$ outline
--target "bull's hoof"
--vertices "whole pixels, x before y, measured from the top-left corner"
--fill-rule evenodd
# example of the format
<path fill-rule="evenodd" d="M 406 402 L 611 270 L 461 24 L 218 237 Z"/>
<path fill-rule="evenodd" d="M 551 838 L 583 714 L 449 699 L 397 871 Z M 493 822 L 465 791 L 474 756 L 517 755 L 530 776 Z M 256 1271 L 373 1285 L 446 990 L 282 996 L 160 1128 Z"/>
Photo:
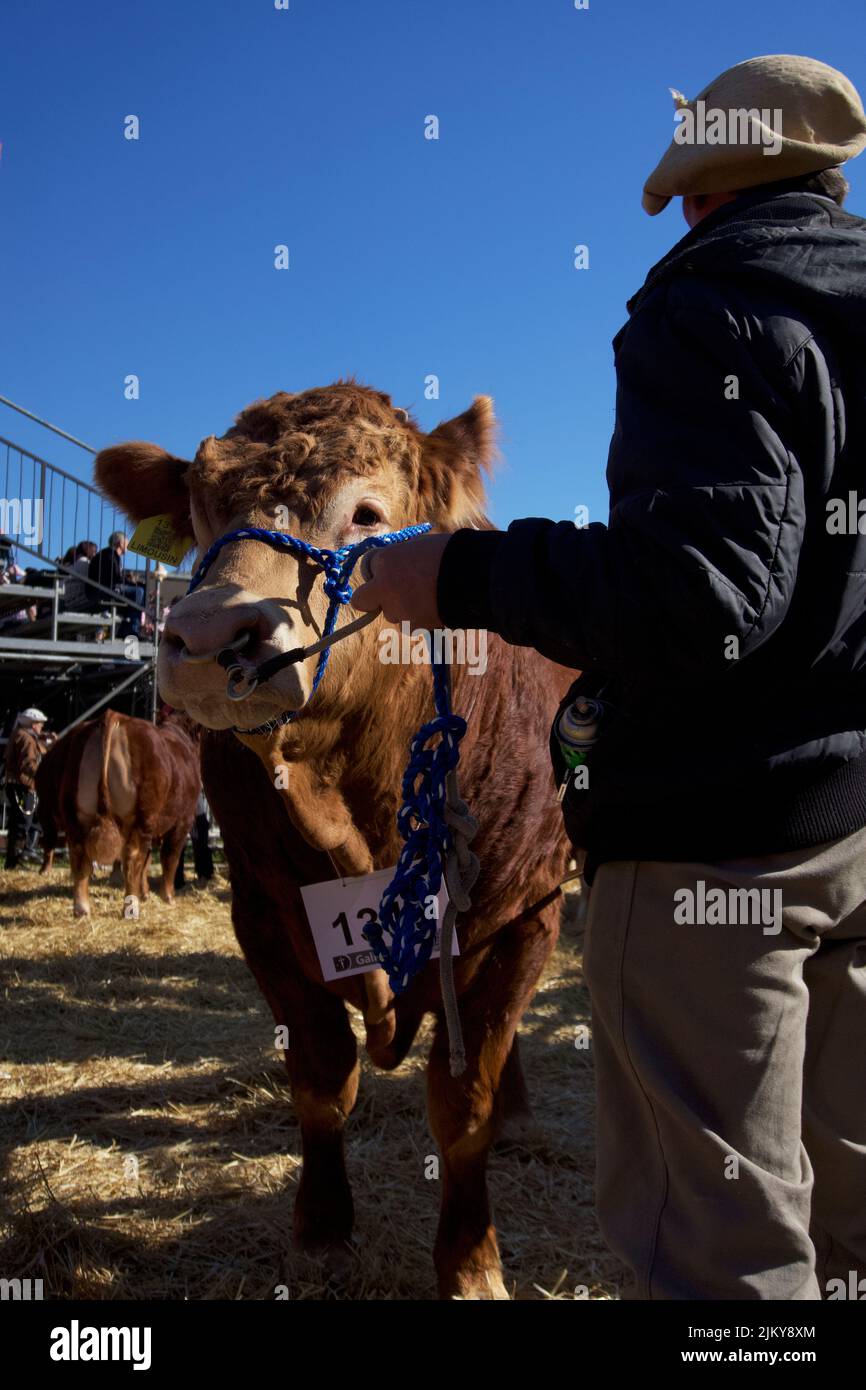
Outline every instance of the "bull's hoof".
<path fill-rule="evenodd" d="M 461 1301 L 510 1301 L 510 1297 L 506 1289 L 499 1269 L 492 1268 L 485 1270 L 477 1270 L 458 1272 L 440 1289 L 440 1298 Z"/>
<path fill-rule="evenodd" d="M 293 1238 L 295 1246 L 306 1254 L 313 1257 L 328 1256 L 335 1250 L 345 1257 L 351 1240 L 352 1220 L 346 1222 L 340 1219 L 341 1213 L 333 1212 L 330 1220 L 305 1220 L 303 1214 L 296 1209 L 293 1226 Z"/>
<path fill-rule="evenodd" d="M 539 1140 L 539 1126 L 530 1110 L 517 1110 L 502 1117 L 497 1128 L 494 1144 L 496 1150 L 507 1150 L 514 1147 L 522 1149 L 531 1149 L 537 1145 Z"/>
<path fill-rule="evenodd" d="M 137 920 L 140 916 L 140 905 L 139 898 L 134 895 L 128 895 L 124 898 L 123 911 L 122 915 L 124 919 Z"/>
<path fill-rule="evenodd" d="M 302 1258 L 321 1267 L 324 1274 L 331 1278 L 342 1278 L 348 1274 L 352 1261 L 352 1254 L 348 1239 L 337 1239 L 326 1242 L 302 1242 L 295 1239 L 296 1246 Z"/>
<path fill-rule="evenodd" d="M 354 1207 L 348 1183 L 334 1181 L 324 1193 L 310 1188 L 306 1174 L 301 1179 L 293 1214 L 293 1237 L 295 1245 L 310 1256 L 330 1258 L 334 1251 L 338 1260 L 347 1258 L 354 1220 Z"/>
<path fill-rule="evenodd" d="M 386 1070 L 394 1068 L 402 1059 L 391 1046 L 396 1032 L 396 1016 L 394 1010 L 390 1010 L 384 1019 L 377 1023 L 366 1022 L 366 1049 L 369 1056 L 376 1066 Z"/>

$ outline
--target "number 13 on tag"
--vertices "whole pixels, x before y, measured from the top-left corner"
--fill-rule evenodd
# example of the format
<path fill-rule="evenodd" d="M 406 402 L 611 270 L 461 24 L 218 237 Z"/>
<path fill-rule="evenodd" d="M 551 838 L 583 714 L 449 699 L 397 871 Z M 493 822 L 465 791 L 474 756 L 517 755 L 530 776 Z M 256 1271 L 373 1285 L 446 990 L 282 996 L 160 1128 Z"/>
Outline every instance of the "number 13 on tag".
<path fill-rule="evenodd" d="M 301 887 L 302 898 L 315 943 L 325 982 L 379 969 L 379 962 L 363 934 L 364 927 L 378 921 L 378 908 L 382 893 L 394 875 L 394 869 L 387 868 L 370 874 Z M 448 902 L 447 891 L 443 882 L 436 900 L 431 900 L 429 916 L 437 922 L 433 958 L 439 955 L 439 924 Z M 459 955 L 455 932 L 452 955 Z M 384 940 L 389 944 L 387 932 Z"/>

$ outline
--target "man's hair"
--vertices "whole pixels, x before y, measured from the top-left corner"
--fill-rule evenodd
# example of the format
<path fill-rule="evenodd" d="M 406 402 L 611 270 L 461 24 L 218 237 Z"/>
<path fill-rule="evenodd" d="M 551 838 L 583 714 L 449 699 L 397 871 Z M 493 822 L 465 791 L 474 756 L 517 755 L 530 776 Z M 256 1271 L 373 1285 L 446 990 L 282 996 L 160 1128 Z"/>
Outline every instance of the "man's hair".
<path fill-rule="evenodd" d="M 108 544 L 109 548 L 114 548 L 122 542 L 127 539 L 126 534 L 121 531 L 114 531 L 109 537 Z"/>
<path fill-rule="evenodd" d="M 744 194 L 765 193 L 769 196 L 785 192 L 804 192 L 816 194 L 829 198 L 842 208 L 851 186 L 838 165 L 819 172 L 800 176 L 782 181 L 771 182 L 740 191 Z"/>

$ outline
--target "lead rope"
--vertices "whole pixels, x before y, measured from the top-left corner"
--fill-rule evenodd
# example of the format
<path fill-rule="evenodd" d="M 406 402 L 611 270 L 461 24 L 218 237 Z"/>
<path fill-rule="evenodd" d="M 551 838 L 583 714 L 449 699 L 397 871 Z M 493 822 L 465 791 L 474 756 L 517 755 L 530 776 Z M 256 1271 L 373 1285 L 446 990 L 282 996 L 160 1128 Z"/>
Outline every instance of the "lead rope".
<path fill-rule="evenodd" d="M 402 782 L 402 804 L 397 816 L 397 828 L 404 842 L 392 879 L 383 892 L 377 920 L 368 924 L 362 931 L 388 975 L 390 987 L 398 995 L 429 960 L 436 942 L 438 922 L 435 911 L 431 914 L 444 876 L 449 898 L 439 935 L 440 961 L 439 970 L 452 1076 L 460 1076 L 467 1066 L 454 981 L 452 948 L 456 914 L 471 907 L 470 893 L 481 867 L 469 845 L 479 826 L 460 796 L 457 778 L 459 744 L 466 731 L 466 721 L 451 709 L 450 669 L 444 662 L 432 660 L 435 718 L 423 725 L 411 740 L 409 758 Z"/>
<path fill-rule="evenodd" d="M 462 1075 L 466 1067 L 465 1050 L 455 985 L 452 949 L 457 913 L 468 911 L 471 906 L 471 892 L 480 871 L 480 860 L 468 847 L 478 830 L 478 823 L 459 793 L 457 765 L 446 774 L 445 820 L 451 833 L 451 847 L 447 850 L 444 871 L 449 900 L 442 923 L 440 943 L 440 982 L 449 1047 L 450 1074 L 453 1078 Z M 449 706 L 451 694 L 451 670 L 446 665 L 444 678 Z"/>
<path fill-rule="evenodd" d="M 452 711 L 450 667 L 430 652 L 436 717 L 422 727 L 410 742 L 410 756 L 403 780 L 403 803 L 397 815 L 397 827 L 404 841 L 392 881 L 383 892 L 377 921 L 364 928 L 363 933 L 388 976 L 393 993 L 400 994 L 430 959 L 436 938 L 436 919 L 427 917 L 427 909 L 438 893 L 444 876 L 449 898 L 440 932 L 440 984 L 448 1039 L 451 1076 L 465 1072 L 466 1060 L 455 985 L 452 950 L 457 913 L 471 908 L 470 893 L 480 871 L 479 859 L 468 847 L 479 826 L 459 794 L 457 771 L 460 741 L 466 733 L 466 721 Z M 322 638 L 310 646 L 279 655 L 256 668 L 240 654 L 238 643 L 215 654 L 217 661 L 228 671 L 229 691 L 232 699 L 242 699 L 282 668 L 317 652 L 320 656 L 309 698 L 314 694 L 325 672 L 332 643 L 374 619 L 378 614 L 367 614 L 335 632 L 338 610 L 351 601 L 350 575 L 357 561 L 370 549 L 395 544 L 431 529 L 428 523 L 375 537 L 337 551 L 321 549 L 288 534 L 252 527 L 222 535 L 208 550 L 192 576 L 188 592 L 195 590 L 221 548 L 232 541 L 255 540 L 302 555 L 318 564 L 325 573 L 325 589 L 330 601 Z M 266 734 L 294 720 L 301 710 L 295 710 L 241 733 Z M 440 742 L 432 749 L 425 746 L 437 734 Z M 390 944 L 384 942 L 383 929 L 390 931 Z"/>

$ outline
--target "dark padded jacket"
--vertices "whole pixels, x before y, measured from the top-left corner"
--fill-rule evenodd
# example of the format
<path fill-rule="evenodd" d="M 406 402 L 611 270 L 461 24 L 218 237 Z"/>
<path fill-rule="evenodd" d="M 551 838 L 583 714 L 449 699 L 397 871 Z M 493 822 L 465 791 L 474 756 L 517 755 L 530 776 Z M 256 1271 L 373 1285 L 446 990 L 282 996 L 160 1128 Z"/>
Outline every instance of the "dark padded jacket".
<path fill-rule="evenodd" d="M 608 525 L 526 519 L 504 532 L 459 531 L 444 551 L 437 598 L 445 625 L 485 627 L 583 672 L 576 689 L 601 694 L 606 710 L 600 738 L 589 758 L 588 790 L 568 789 L 564 803 L 566 826 L 593 866 L 609 859 L 712 860 L 808 847 L 850 833 L 866 823 L 866 223 L 813 194 L 745 194 L 704 219 L 657 264 L 629 306 L 630 319 L 614 340 L 617 381 L 616 423 L 608 460 L 610 511 Z M 564 771 L 552 739 L 555 775 Z"/>

